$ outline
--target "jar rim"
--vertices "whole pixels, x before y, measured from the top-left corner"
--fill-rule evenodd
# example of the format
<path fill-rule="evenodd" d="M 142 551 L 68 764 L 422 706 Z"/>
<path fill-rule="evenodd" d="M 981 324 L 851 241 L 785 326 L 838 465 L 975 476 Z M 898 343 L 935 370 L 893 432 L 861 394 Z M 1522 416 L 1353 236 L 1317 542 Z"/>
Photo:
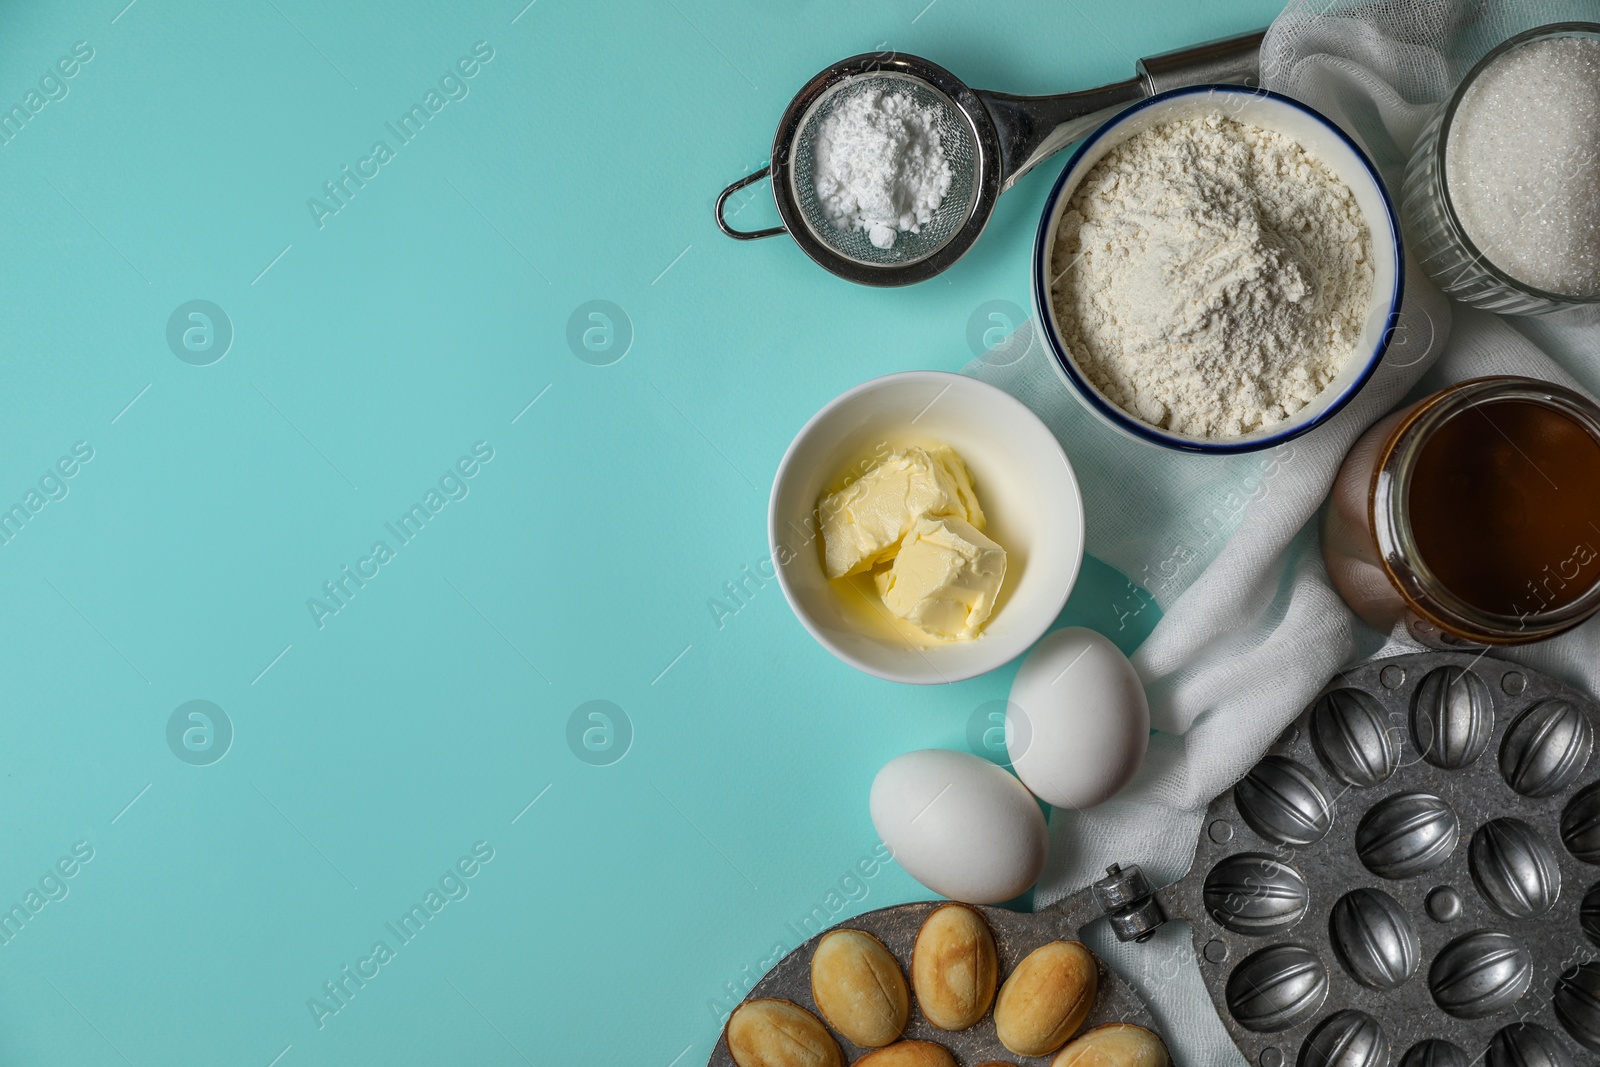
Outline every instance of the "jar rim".
<path fill-rule="evenodd" d="M 1575 295 L 1552 292 L 1516 278 L 1499 266 L 1472 240 L 1458 214 L 1451 191 L 1446 157 L 1456 113 L 1465 96 L 1488 67 L 1507 53 L 1529 42 L 1567 37 L 1590 37 L 1600 40 L 1600 22 L 1570 21 L 1535 27 L 1510 37 L 1485 54 L 1459 82 L 1446 103 L 1433 149 L 1440 206 L 1454 236 L 1472 261 L 1502 285 L 1527 296 L 1543 300 L 1558 306 L 1600 304 L 1600 292 L 1589 295 Z"/>
<path fill-rule="evenodd" d="M 1491 403 L 1522 401 L 1555 411 L 1576 422 L 1600 446 L 1600 407 L 1583 394 L 1554 383 L 1521 376 L 1504 375 L 1475 378 L 1460 382 L 1424 400 L 1394 428 L 1378 453 L 1369 492 L 1369 519 L 1383 570 L 1390 583 L 1412 609 L 1443 631 L 1455 633 L 1486 644 L 1514 644 L 1546 638 L 1564 632 L 1600 612 L 1600 577 L 1580 597 L 1552 611 L 1513 615 L 1493 612 L 1471 605 L 1447 587 L 1430 568 L 1416 545 L 1409 514 L 1410 481 L 1423 448 L 1434 431 L 1464 412 Z"/>

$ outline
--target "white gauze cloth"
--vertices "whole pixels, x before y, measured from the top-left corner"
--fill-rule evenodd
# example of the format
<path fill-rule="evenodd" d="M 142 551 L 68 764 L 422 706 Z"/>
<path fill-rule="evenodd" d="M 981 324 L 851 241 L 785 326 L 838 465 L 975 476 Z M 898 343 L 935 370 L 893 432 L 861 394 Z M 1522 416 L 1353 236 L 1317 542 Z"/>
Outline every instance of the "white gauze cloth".
<path fill-rule="evenodd" d="M 1205 806 L 1244 774 L 1338 668 L 1372 656 L 1418 650 L 1357 620 L 1331 588 L 1321 559 L 1316 520 L 1339 463 L 1358 433 L 1398 404 L 1467 377 L 1505 372 L 1556 381 L 1600 395 L 1600 308 L 1531 319 L 1503 318 L 1449 303 L 1410 260 L 1401 325 L 1379 371 L 1344 414 L 1276 451 L 1226 458 L 1199 457 L 1133 444 L 1096 421 L 1061 384 L 1031 323 L 966 368 L 967 373 L 1011 391 L 1044 419 L 1065 445 L 1084 490 L 1089 551 L 1132 579 L 1118 610 L 1125 622 L 1153 602 L 1164 616 L 1132 657 L 1148 692 L 1155 733 L 1139 776 L 1116 798 L 1092 811 L 1053 813 L 1051 862 L 1034 895 L 1039 908 L 1097 879 L 1108 863 L 1138 862 L 1158 886 L 1187 872 Z M 1409 151 L 1426 121 L 1476 59 L 1513 33 L 1558 20 L 1600 20 L 1600 3 L 1557 0 L 1295 0 L 1271 26 L 1261 58 L 1265 86 L 1307 102 L 1344 127 L 1368 149 L 1397 200 Z M 1185 924 L 1170 923 L 1145 945 L 1118 945 L 1101 923 L 1085 933 L 1088 940 L 1148 1001 L 1179 1065 L 1197 1067 L 1243 1064 L 1203 987 Z M 1557 639 L 1503 655 L 1600 693 L 1600 621 Z"/>

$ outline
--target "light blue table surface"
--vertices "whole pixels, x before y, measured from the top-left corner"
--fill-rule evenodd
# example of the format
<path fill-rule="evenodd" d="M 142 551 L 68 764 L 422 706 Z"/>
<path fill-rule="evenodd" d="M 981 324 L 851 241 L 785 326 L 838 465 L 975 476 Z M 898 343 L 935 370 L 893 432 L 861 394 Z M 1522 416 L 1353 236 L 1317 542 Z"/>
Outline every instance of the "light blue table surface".
<path fill-rule="evenodd" d="M 877 863 L 866 789 L 885 760 L 919 746 L 965 747 L 1016 669 L 936 690 L 881 683 L 834 661 L 794 621 L 775 583 L 745 578 L 766 558 L 766 490 L 791 434 L 829 397 L 880 373 L 964 365 L 974 313 L 993 300 L 1027 306 L 1027 253 L 1055 160 L 1005 195 L 980 246 L 945 276 L 902 292 L 856 288 L 819 271 L 787 239 L 741 246 L 715 232 L 709 206 L 720 186 L 764 162 L 780 110 L 810 74 L 844 55 L 886 46 L 929 56 L 978 86 L 1037 94 L 1126 77 L 1133 57 L 1265 24 L 1269 2 L 889 0 L 738 4 L 708 0 L 361 4 L 100 0 L 0 7 L 0 178 L 5 194 L 0 474 L 4 737 L 0 765 L 0 1065 L 703 1064 L 727 1007 L 817 906 L 834 918 L 928 894 L 895 865 Z M 1131 649 L 1154 622 L 1120 576 L 1091 560 L 1061 622 L 1092 624 Z M 618 307 L 609 352 L 569 345 L 568 318 L 595 299 Z M 739 222 L 773 216 L 762 185 Z"/>

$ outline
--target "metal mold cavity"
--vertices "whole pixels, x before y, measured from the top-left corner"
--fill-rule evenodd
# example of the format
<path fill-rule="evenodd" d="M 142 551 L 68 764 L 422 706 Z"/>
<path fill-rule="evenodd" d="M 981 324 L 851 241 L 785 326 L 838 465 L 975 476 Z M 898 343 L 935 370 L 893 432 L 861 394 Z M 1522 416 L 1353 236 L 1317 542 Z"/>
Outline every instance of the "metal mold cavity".
<path fill-rule="evenodd" d="M 1538 702 L 1518 716 L 1507 730 L 1500 748 L 1499 759 L 1503 778 L 1515 791 L 1527 797 L 1541 798 L 1555 795 L 1574 783 L 1588 766 L 1594 745 L 1594 728 L 1584 713 L 1570 702 L 1557 699 Z"/>
<path fill-rule="evenodd" d="M 1484 1067 L 1574 1067 L 1574 1060 L 1556 1036 L 1547 1029 L 1536 1024 L 1518 1023 L 1501 1029 L 1494 1035 L 1483 1057 Z"/>
<path fill-rule="evenodd" d="M 1240 814 L 1253 830 L 1262 837 L 1281 845 L 1303 847 L 1313 844 L 1326 835 L 1332 824 L 1333 812 L 1328 798 L 1309 771 L 1299 763 L 1282 757 L 1270 756 L 1264 759 L 1234 787 L 1234 800 Z"/>
<path fill-rule="evenodd" d="M 1400 1063 L 1400 1067 L 1470 1067 L 1471 1059 L 1461 1047 L 1440 1039 L 1430 1039 L 1418 1043 L 1406 1052 Z"/>
<path fill-rule="evenodd" d="M 1562 974 L 1556 984 L 1553 1002 L 1554 1011 L 1562 1026 L 1570 1036 L 1591 1051 L 1600 1052 L 1600 963 L 1591 961 L 1573 968 Z"/>
<path fill-rule="evenodd" d="M 1387 1067 L 1390 1060 L 1390 1043 L 1381 1026 L 1370 1014 L 1349 1008 L 1330 1017 L 1317 1028 L 1302 1048 L 1297 1067 Z"/>
<path fill-rule="evenodd" d="M 1329 922 L 1330 938 L 1335 952 L 1344 968 L 1355 980 L 1368 987 L 1379 990 L 1394 990 L 1414 975 L 1420 966 L 1421 950 L 1416 927 L 1401 905 L 1384 891 L 1370 888 L 1359 888 L 1344 895 L 1333 907 Z"/>
<path fill-rule="evenodd" d="M 1580 907 L 1579 918 L 1581 928 L 1592 943 L 1600 947 L 1600 882 L 1591 887 L 1583 899 Z"/>
<path fill-rule="evenodd" d="M 1250 955 L 1235 968 L 1227 982 L 1225 996 L 1228 1007 L 1237 1022 L 1249 1030 L 1268 1033 L 1289 1029 L 1307 1020 L 1319 1010 L 1327 995 L 1329 980 L 1326 968 L 1311 950 L 1298 944 L 1271 946 Z"/>
<path fill-rule="evenodd" d="M 1574 796 L 1563 811 L 1560 822 L 1560 834 L 1564 845 L 1575 858 L 1589 864 L 1600 865 L 1600 781 L 1586 787 Z"/>
<path fill-rule="evenodd" d="M 1461 769 L 1474 763 L 1487 748 L 1494 725 L 1493 703 L 1488 687 L 1474 671 L 1465 667 L 1445 666 L 1431 671 L 1418 687 L 1414 700 L 1410 722 L 1413 741 L 1424 758 L 1433 765 L 1448 770 Z"/>
<path fill-rule="evenodd" d="M 1265 853 L 1254 852 L 1237 854 L 1220 861 L 1206 878 L 1202 894 L 1206 910 L 1216 922 L 1231 931 L 1252 937 L 1287 929 L 1303 917 L 1310 903 L 1310 891 L 1304 877 L 1292 867 Z"/>
<path fill-rule="evenodd" d="M 1430 990 L 1436 1003 L 1446 1013 L 1464 1019 L 1485 1018 L 1510 1008 L 1527 990 L 1532 980 L 1533 962 L 1526 948 L 1514 938 L 1500 931 L 1481 930 L 1451 941 L 1435 957 L 1428 976 Z"/>
<path fill-rule="evenodd" d="M 1313 744 L 1322 763 L 1340 781 L 1359 788 L 1368 788 L 1385 782 L 1400 764 L 1400 747 L 1390 732 L 1389 725 L 1381 706 L 1376 699 L 1362 690 L 1346 687 L 1329 692 L 1316 702 L 1310 717 L 1310 728 Z"/>
<path fill-rule="evenodd" d="M 1358 824 L 1354 846 L 1363 864 L 1376 875 L 1393 880 L 1409 878 L 1433 869 L 1446 862 L 1454 850 L 1460 833 L 1459 820 L 1450 805 L 1437 795 L 1421 791 L 1397 793 L 1373 807 Z"/>
<path fill-rule="evenodd" d="M 1528 822 L 1514 818 L 1501 818 L 1486 823 L 1475 832 L 1468 850 L 1469 865 L 1473 880 L 1486 900 L 1501 914 L 1513 919 L 1527 919 L 1545 914 L 1555 905 L 1561 886 L 1560 868 L 1554 851 Z"/>

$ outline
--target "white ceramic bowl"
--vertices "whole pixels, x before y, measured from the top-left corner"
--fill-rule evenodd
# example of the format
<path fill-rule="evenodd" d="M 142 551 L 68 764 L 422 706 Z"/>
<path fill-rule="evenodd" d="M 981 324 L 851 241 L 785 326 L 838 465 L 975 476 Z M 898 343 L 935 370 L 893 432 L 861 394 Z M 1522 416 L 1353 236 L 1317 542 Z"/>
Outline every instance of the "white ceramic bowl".
<path fill-rule="evenodd" d="M 875 379 L 842 394 L 811 418 L 791 443 L 775 476 L 769 507 L 769 538 L 781 588 L 799 620 L 823 646 L 848 664 L 883 679 L 911 684 L 940 684 L 974 677 L 1005 664 L 1028 649 L 1057 618 L 1074 584 L 1082 561 L 1085 528 L 1081 495 L 1071 464 L 1053 434 L 1027 407 L 1004 391 L 963 375 L 918 370 Z M 1007 571 L 995 611 L 978 639 L 919 647 L 896 636 L 881 605 L 825 579 L 815 510 L 824 489 L 887 442 L 892 448 L 917 439 L 950 445 L 968 464 L 988 523 L 986 532 L 1008 552 Z"/>
<path fill-rule="evenodd" d="M 1035 244 L 1032 268 L 1034 308 L 1053 357 L 1052 364 L 1074 393 L 1099 420 L 1138 440 L 1176 450 L 1212 454 L 1247 452 L 1272 447 L 1305 433 L 1334 416 L 1365 385 L 1381 361 L 1397 323 L 1403 288 L 1404 264 L 1398 218 L 1391 198 L 1369 158 L 1340 128 L 1312 108 L 1281 95 L 1242 86 L 1213 85 L 1184 88 L 1154 96 L 1123 111 L 1079 145 L 1047 198 Z M 1129 414 L 1095 387 L 1076 365 L 1062 338 L 1049 291 L 1050 263 L 1058 221 L 1087 172 L 1117 145 L 1152 127 L 1219 111 L 1242 122 L 1278 132 L 1305 146 L 1350 188 L 1370 230 L 1374 271 L 1372 303 L 1361 334 L 1346 365 L 1315 400 L 1284 421 L 1262 430 L 1232 438 L 1203 438 L 1157 428 Z"/>

